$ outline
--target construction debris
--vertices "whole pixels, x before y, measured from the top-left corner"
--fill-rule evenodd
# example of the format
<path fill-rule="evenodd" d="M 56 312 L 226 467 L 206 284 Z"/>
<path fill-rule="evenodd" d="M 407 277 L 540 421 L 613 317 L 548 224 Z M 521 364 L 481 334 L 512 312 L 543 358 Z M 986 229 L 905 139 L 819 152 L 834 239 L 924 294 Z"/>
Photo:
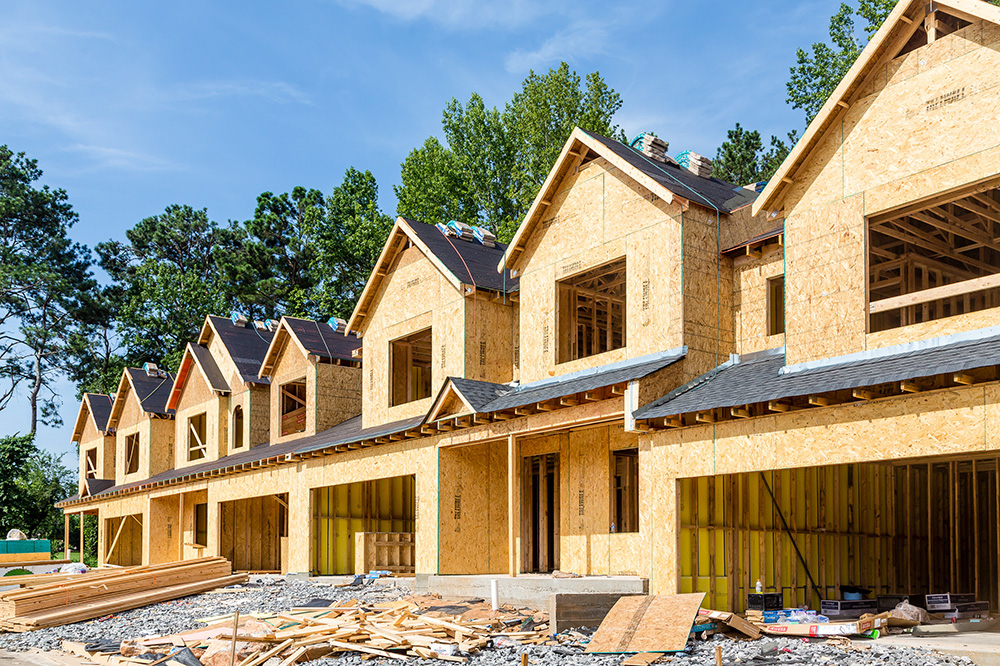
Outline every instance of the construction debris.
<path fill-rule="evenodd" d="M 176 563 L 124 569 L 102 570 L 69 576 L 55 574 L 52 580 L 46 580 L 45 576 L 35 576 L 21 589 L 0 593 L 0 629 L 13 632 L 21 632 L 78 622 L 163 601 L 179 598 L 246 581 L 246 574 L 233 575 L 230 563 L 223 557 L 197 559 Z"/>

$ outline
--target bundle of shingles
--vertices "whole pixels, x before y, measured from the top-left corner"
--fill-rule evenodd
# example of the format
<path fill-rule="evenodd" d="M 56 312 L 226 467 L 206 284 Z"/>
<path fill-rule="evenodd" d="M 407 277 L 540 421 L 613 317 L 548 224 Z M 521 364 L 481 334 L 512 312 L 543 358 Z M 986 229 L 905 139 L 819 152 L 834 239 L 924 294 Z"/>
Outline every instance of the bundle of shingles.
<path fill-rule="evenodd" d="M 166 666 L 182 666 L 194 657 L 205 666 L 259 666 L 273 658 L 279 658 L 281 666 L 308 661 L 339 653 L 356 653 L 363 656 L 405 660 L 412 657 L 463 662 L 472 654 L 496 642 L 515 641 L 521 644 L 543 644 L 549 642 L 548 624 L 518 619 L 514 621 L 498 617 L 464 620 L 458 616 L 433 617 L 421 612 L 418 604 L 406 600 L 371 606 L 363 606 L 356 600 L 349 600 L 339 605 L 325 608 L 300 608 L 281 614 L 255 614 L 241 617 L 238 613 L 205 628 L 174 635 L 123 642 L 115 656 L 93 652 L 86 653 L 88 659 L 120 664 L 133 660 L 141 664 L 162 663 Z M 79 652 L 81 646 L 64 643 L 64 649 Z"/>
<path fill-rule="evenodd" d="M 711 177 L 713 167 L 712 160 L 692 151 L 686 151 L 678 155 L 677 161 L 679 165 L 687 169 L 698 176 L 706 178 Z"/>
<path fill-rule="evenodd" d="M 636 146 L 642 153 L 655 160 L 662 163 L 668 163 L 673 161 L 670 157 L 666 155 L 669 145 L 667 142 L 652 134 L 647 132 L 642 135 L 639 139 Z"/>
<path fill-rule="evenodd" d="M 102 570 L 70 577 L 55 575 L 53 581 L 37 575 L 22 589 L 0 593 L 0 630 L 20 632 L 83 621 L 246 581 L 246 574 L 233 575 L 230 563 L 225 558 L 214 557 L 150 566 Z"/>

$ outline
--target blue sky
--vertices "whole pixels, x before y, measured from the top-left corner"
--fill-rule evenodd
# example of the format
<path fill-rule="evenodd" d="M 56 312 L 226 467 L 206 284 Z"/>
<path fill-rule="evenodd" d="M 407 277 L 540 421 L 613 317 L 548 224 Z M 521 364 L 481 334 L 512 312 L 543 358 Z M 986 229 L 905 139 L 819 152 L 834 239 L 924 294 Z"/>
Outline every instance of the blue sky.
<path fill-rule="evenodd" d="M 688 149 L 711 156 L 735 122 L 778 136 L 803 125 L 802 114 L 785 105 L 785 82 L 797 48 L 826 38 L 828 22 L 840 0 L 733 2 L 556 2 L 532 0 L 301 0 L 294 2 L 146 2 L 4 0 L 0 7 L 0 143 L 38 159 L 48 184 L 66 189 L 80 219 L 73 237 L 91 247 L 102 240 L 123 238 L 126 228 L 176 202 L 204 208 L 218 221 L 250 218 L 259 192 L 284 192 L 299 184 L 329 192 L 350 166 L 371 170 L 378 180 L 383 209 L 394 214 L 400 162 L 429 135 L 440 135 L 441 111 L 448 100 L 479 92 L 489 105 L 504 105 L 531 68 L 543 72 L 565 60 L 582 75 L 597 69 L 624 100 L 616 121 L 630 136 L 650 129 L 670 142 L 670 153 Z M 77 409 L 71 385 L 62 385 L 64 427 L 42 429 L 38 443 L 51 450 L 66 454 Z M 0 412 L 0 434 L 28 429 L 24 400 Z"/>

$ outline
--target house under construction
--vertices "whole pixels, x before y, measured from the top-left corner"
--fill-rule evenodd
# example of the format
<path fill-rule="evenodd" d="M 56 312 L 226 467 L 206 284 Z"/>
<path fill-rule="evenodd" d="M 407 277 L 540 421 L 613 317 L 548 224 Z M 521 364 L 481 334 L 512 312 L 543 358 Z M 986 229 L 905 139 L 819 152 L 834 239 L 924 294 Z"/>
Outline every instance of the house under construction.
<path fill-rule="evenodd" d="M 650 592 L 705 591 L 711 607 L 742 610 L 757 578 L 789 606 L 841 597 L 841 586 L 865 587 L 879 593 L 971 593 L 1000 609 L 1000 130 L 1000 9 L 980 0 L 900 1 L 764 190 L 713 179 L 705 159 L 688 152 L 671 159 L 663 142 L 649 137 L 635 148 L 579 129 L 572 133 L 509 246 L 479 229 L 398 219 L 349 323 L 288 319 L 266 324 L 209 316 L 174 376 L 152 367 L 125 370 L 115 396 L 85 395 L 73 435 L 80 446 L 80 494 L 59 504 L 66 513 L 99 516 L 99 560 L 124 566 L 223 554 L 238 570 L 338 574 L 380 569 L 434 576 L 562 571 L 647 578 Z"/>

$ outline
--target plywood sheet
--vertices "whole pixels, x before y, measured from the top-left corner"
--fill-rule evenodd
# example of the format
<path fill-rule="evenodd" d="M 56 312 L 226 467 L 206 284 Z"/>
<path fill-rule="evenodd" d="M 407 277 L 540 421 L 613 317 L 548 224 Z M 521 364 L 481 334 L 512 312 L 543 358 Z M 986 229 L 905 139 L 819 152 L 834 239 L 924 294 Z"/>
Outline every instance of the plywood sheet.
<path fill-rule="evenodd" d="M 685 649 L 690 631 L 704 597 L 704 593 L 623 597 L 617 602 L 595 633 L 587 649 L 587 653 L 666 652 L 677 652 Z"/>

